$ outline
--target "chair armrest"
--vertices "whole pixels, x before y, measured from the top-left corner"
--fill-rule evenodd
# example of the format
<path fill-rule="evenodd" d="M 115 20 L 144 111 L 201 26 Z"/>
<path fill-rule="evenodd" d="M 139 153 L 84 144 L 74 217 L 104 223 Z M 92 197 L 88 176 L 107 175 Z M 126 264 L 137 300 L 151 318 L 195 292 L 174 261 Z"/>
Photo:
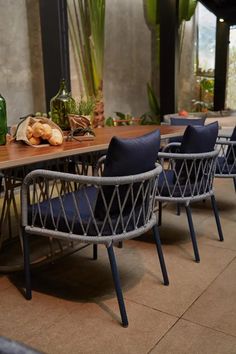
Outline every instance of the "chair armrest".
<path fill-rule="evenodd" d="M 174 142 L 170 143 L 163 147 L 162 152 L 167 152 L 173 147 L 180 147 L 181 145 L 181 143 L 179 142 Z"/>
<path fill-rule="evenodd" d="M 101 176 L 103 172 L 104 162 L 106 158 L 106 155 L 104 155 L 100 157 L 97 162 L 94 168 L 94 176 Z"/>

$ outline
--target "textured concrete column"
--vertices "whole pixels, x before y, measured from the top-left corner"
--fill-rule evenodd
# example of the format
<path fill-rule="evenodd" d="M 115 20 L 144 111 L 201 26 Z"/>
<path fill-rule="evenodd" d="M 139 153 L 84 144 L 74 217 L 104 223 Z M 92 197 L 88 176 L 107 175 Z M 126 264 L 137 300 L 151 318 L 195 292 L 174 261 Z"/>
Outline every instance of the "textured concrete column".
<path fill-rule="evenodd" d="M 38 0 L 7 0 L 9 1 L 0 0 L 0 69 L 1 85 L 0 89 L 2 94 L 6 99 L 7 105 L 8 121 L 8 125 L 18 122 L 18 117 L 37 111 L 45 110 L 45 105 L 41 47 Z"/>

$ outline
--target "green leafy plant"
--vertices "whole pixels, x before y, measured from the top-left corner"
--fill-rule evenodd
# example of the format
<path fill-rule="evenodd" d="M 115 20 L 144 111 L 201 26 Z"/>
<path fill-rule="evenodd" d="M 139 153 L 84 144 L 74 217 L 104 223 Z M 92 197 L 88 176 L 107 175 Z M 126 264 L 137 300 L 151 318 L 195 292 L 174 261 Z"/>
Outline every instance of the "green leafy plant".
<path fill-rule="evenodd" d="M 102 92 L 103 82 L 104 47 L 105 10 L 105 0 L 74 0 L 68 2 L 69 27 L 69 31 L 73 49 L 76 52 L 78 61 L 77 64 L 77 68 L 81 72 L 86 96 L 97 96 L 100 90 Z"/>
<path fill-rule="evenodd" d="M 142 125 L 155 124 L 160 124 L 160 109 L 157 98 L 155 94 L 153 89 L 149 83 L 147 83 L 147 93 L 150 111 L 145 113 L 141 116 L 141 120 L 140 124 Z"/>
<path fill-rule="evenodd" d="M 93 113 L 95 106 L 95 101 L 94 97 L 89 96 L 87 97 L 83 97 L 77 102 L 76 107 L 76 111 L 75 113 L 79 115 L 90 115 Z"/>

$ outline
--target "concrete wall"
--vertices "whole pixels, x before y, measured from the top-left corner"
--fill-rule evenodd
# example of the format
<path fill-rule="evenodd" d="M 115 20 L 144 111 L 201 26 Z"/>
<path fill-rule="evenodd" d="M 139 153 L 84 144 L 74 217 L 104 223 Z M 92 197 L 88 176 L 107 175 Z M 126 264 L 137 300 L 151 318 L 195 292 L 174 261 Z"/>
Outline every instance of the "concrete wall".
<path fill-rule="evenodd" d="M 7 104 L 8 122 L 8 126 L 18 122 L 18 118 L 27 114 L 45 109 L 44 86 L 40 29 L 38 0 L 0 0 L 0 91 L 6 100 Z"/>
<path fill-rule="evenodd" d="M 104 88 L 105 116 L 115 115 L 114 111 L 120 111 L 124 113 L 130 113 L 137 117 L 148 110 L 148 106 L 146 88 L 146 83 L 150 81 L 151 71 L 151 35 L 144 18 L 143 0 L 106 0 L 105 46 L 104 79 Z M 72 94 L 77 97 L 81 90 L 81 85 L 75 69 L 74 54 L 71 48 L 70 54 L 71 60 Z"/>

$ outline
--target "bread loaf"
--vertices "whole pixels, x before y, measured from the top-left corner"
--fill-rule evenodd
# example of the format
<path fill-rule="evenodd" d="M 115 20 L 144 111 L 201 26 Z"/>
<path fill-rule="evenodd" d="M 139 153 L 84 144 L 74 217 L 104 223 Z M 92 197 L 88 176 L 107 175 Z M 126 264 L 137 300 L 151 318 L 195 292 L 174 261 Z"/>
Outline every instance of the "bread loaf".
<path fill-rule="evenodd" d="M 41 137 L 43 138 L 41 139 L 48 140 L 52 137 L 52 129 L 49 124 L 43 124 L 43 127 L 44 131 Z"/>
<path fill-rule="evenodd" d="M 41 143 L 41 139 L 38 137 L 36 137 L 32 136 L 29 140 L 29 142 L 33 145 L 39 145 Z"/>
<path fill-rule="evenodd" d="M 26 133 L 26 137 L 29 139 L 32 137 L 33 133 L 32 127 L 28 125 L 27 128 Z"/>
<path fill-rule="evenodd" d="M 58 129 L 52 129 L 52 135 L 50 139 L 48 140 L 51 145 L 61 145 L 63 142 L 63 137 L 61 133 Z"/>
<path fill-rule="evenodd" d="M 37 122 L 33 124 L 32 127 L 32 132 L 33 136 L 37 138 L 37 137 L 41 137 L 43 135 L 44 131 L 44 127 L 42 123 L 38 122 Z"/>

